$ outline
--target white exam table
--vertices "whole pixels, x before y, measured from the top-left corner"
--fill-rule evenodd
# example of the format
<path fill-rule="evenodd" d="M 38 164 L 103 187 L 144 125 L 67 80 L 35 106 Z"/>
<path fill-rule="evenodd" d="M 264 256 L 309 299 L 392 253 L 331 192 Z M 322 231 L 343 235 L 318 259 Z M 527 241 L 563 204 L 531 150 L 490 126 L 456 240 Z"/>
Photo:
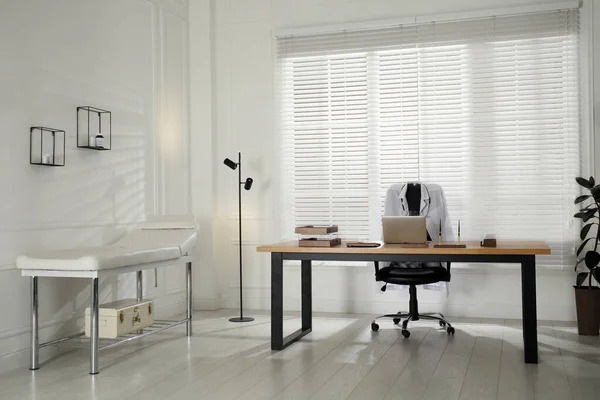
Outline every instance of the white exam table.
<path fill-rule="evenodd" d="M 188 337 L 192 335 L 192 267 L 193 251 L 198 241 L 198 232 L 192 216 L 180 217 L 164 217 L 142 224 L 140 228 L 130 232 L 114 244 L 101 247 L 54 251 L 47 251 L 17 257 L 17 266 L 23 276 L 31 277 L 31 317 L 30 370 L 39 370 L 39 349 L 44 346 L 55 345 L 82 336 L 82 333 L 40 344 L 38 333 L 39 328 L 38 311 L 38 277 L 91 278 L 90 318 L 91 330 L 89 341 L 90 347 L 90 375 L 99 373 L 98 356 L 99 351 L 185 323 Z M 99 347 L 98 322 L 99 297 L 98 288 L 99 278 L 122 273 L 136 272 L 137 300 L 142 301 L 142 270 L 171 266 L 177 263 L 186 263 L 186 273 L 187 317 L 179 321 L 156 321 L 156 327 L 151 330 L 109 342 L 107 346 Z"/>

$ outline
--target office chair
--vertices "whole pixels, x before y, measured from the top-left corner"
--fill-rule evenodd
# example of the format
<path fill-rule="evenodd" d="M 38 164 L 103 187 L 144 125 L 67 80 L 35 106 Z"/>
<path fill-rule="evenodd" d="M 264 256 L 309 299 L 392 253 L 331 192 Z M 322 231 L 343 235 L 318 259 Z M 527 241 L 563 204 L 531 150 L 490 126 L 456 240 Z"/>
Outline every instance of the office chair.
<path fill-rule="evenodd" d="M 387 284 L 409 285 L 410 304 L 408 313 L 399 312 L 395 314 L 388 314 L 377 317 L 372 321 L 371 327 L 373 331 L 378 331 L 379 327 L 376 321 L 381 318 L 392 318 L 395 325 L 402 321 L 402 335 L 406 338 L 410 337 L 410 333 L 407 328 L 410 321 L 416 321 L 420 319 L 437 320 L 440 327 L 446 328 L 447 333 L 454 335 L 455 330 L 442 313 L 419 313 L 416 286 L 441 282 L 450 282 L 450 273 L 451 263 L 447 262 L 447 268 L 438 262 L 418 263 L 393 262 L 388 266 L 380 269 L 379 262 L 375 262 L 375 275 L 376 281 L 385 283 L 381 290 L 385 292 Z M 422 208 L 422 194 L 427 196 L 427 205 L 431 206 L 432 198 L 430 194 L 432 188 L 442 190 L 436 185 L 429 185 L 429 189 L 425 184 L 422 188 L 420 183 L 410 183 L 405 185 L 394 185 L 388 192 L 386 198 L 386 208 L 385 215 L 398 215 L 399 213 L 392 204 L 401 205 L 404 215 L 420 215 Z M 444 208 L 443 212 L 445 213 L 445 201 L 442 200 L 440 205 Z M 427 240 L 431 240 L 431 235 L 427 232 Z M 444 195 L 440 193 L 440 200 Z M 398 197 L 402 197 L 398 203 Z"/>
<path fill-rule="evenodd" d="M 379 331 L 379 326 L 376 321 L 381 318 L 392 318 L 395 325 L 398 325 L 402 320 L 402 334 L 406 339 L 411 335 L 407 328 L 410 321 L 416 321 L 420 319 L 437 320 L 440 327 L 446 328 L 447 333 L 454 335 L 455 331 L 454 327 L 446 320 L 443 314 L 439 313 L 419 313 L 418 308 L 417 292 L 416 285 L 421 285 L 439 282 L 446 282 L 450 281 L 450 263 L 447 263 L 447 268 L 443 267 L 440 263 L 417 263 L 420 265 L 416 269 L 411 262 L 411 268 L 405 263 L 392 263 L 389 267 L 379 268 L 379 262 L 375 262 L 375 271 L 376 281 L 381 281 L 386 283 L 382 289 L 384 291 L 387 284 L 409 285 L 409 310 L 407 313 L 399 312 L 395 314 L 388 314 L 377 317 L 372 321 L 371 327 L 373 331 Z"/>

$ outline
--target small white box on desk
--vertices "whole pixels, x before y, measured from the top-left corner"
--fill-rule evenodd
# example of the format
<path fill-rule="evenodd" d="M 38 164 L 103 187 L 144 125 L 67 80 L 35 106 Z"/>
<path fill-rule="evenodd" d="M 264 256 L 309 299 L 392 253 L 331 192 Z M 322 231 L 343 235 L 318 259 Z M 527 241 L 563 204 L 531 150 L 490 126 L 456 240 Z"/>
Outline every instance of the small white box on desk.
<path fill-rule="evenodd" d="M 146 300 L 139 302 L 135 299 L 125 299 L 100 305 L 99 310 L 99 318 L 98 325 L 100 338 L 115 338 L 119 336 L 149 327 L 154 323 L 154 305 L 152 300 Z M 85 309 L 85 336 L 90 337 L 90 307 Z"/>

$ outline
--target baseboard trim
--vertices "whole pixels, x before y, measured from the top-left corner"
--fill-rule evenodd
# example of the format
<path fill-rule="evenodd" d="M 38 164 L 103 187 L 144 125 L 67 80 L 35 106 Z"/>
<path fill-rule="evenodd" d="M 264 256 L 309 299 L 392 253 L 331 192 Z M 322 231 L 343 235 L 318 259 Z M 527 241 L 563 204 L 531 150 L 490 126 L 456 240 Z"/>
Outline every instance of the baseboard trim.
<path fill-rule="evenodd" d="M 441 312 L 449 316 L 460 317 L 491 318 L 520 319 L 522 315 L 521 304 L 454 304 L 419 301 L 419 309 L 423 312 Z M 373 301 L 349 301 L 325 299 L 323 300 L 313 299 L 313 311 L 320 312 L 370 314 L 384 314 L 401 310 L 407 309 L 408 303 Z M 538 304 L 538 320 L 570 321 L 576 321 L 575 310 L 568 305 Z M 249 309 L 264 310 L 270 310 L 270 298 L 265 297 L 244 298 L 244 307 Z M 301 297 L 284 297 L 285 311 L 300 311 Z M 221 307 L 234 309 L 239 307 L 239 298 L 231 297 L 222 297 L 221 302 Z"/>
<path fill-rule="evenodd" d="M 217 297 L 193 297 L 193 310 L 212 311 L 222 308 L 221 303 L 221 299 Z"/>
<path fill-rule="evenodd" d="M 0 356 L 0 375 L 14 370 L 22 368 L 24 369 L 29 367 L 30 357 L 29 348 L 25 348 L 6 355 Z M 48 346 L 41 349 L 40 357 L 40 361 L 47 359 L 56 357 L 59 355 L 73 350 L 72 348 L 68 348 Z"/>

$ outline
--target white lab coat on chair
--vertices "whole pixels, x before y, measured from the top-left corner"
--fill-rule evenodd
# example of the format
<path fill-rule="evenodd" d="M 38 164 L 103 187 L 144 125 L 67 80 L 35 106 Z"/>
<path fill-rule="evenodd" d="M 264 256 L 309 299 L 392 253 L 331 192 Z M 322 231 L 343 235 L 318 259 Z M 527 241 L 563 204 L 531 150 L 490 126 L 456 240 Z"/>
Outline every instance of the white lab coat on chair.
<path fill-rule="evenodd" d="M 426 217 L 426 227 L 430 237 L 434 242 L 439 240 L 439 227 L 441 221 L 442 227 L 443 241 L 453 241 L 453 232 L 449 221 L 445 199 L 442 188 L 438 185 L 434 184 L 427 184 L 419 182 L 408 182 L 393 185 L 387 190 L 384 209 L 384 216 L 409 216 L 409 209 L 406 196 L 408 185 L 417 183 L 421 185 L 420 216 Z M 442 290 L 447 290 L 448 287 L 445 281 L 427 285 L 423 285 L 423 289 Z M 395 285 L 388 285 L 389 289 Z"/>

